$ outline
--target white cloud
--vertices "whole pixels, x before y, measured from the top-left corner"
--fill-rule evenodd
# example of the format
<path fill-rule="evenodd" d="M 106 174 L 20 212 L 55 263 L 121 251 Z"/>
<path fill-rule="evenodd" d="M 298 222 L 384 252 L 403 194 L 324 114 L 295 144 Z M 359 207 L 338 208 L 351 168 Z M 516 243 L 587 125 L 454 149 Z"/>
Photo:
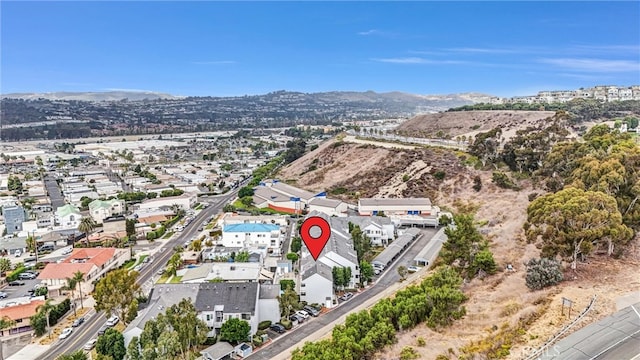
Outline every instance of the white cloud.
<path fill-rule="evenodd" d="M 638 61 L 624 60 L 612 60 L 588 58 L 544 58 L 539 60 L 540 63 L 547 64 L 575 71 L 603 73 L 616 72 L 636 72 L 640 71 L 640 64 Z"/>
<path fill-rule="evenodd" d="M 518 53 L 520 53 L 524 51 L 519 49 L 495 48 L 483 48 L 465 47 L 460 48 L 450 48 L 444 49 L 445 51 L 463 53 L 476 53 L 495 54 Z"/>
<path fill-rule="evenodd" d="M 193 61 L 190 63 L 197 65 L 222 65 L 231 64 L 235 64 L 238 62 L 231 60 L 218 60 L 216 61 Z"/>
<path fill-rule="evenodd" d="M 569 48 L 569 50 L 574 52 L 591 53 L 604 53 L 609 54 L 613 53 L 620 54 L 622 53 L 627 54 L 632 54 L 637 55 L 640 51 L 640 45 L 574 45 Z"/>
<path fill-rule="evenodd" d="M 378 30 L 374 29 L 370 29 L 370 30 L 358 32 L 357 34 L 362 36 L 377 35 L 381 34 L 382 32 Z"/>
<path fill-rule="evenodd" d="M 441 64 L 465 64 L 469 62 L 454 60 L 435 60 L 418 57 L 400 57 L 398 58 L 375 58 L 370 60 L 378 62 L 386 63 L 403 64 Z"/>

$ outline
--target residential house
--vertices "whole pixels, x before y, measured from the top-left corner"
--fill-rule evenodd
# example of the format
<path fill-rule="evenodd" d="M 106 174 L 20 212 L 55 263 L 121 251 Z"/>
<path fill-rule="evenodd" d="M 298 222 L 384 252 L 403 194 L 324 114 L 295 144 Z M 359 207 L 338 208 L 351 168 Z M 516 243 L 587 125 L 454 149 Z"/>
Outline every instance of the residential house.
<path fill-rule="evenodd" d="M 215 279 L 221 282 L 267 282 L 273 280 L 273 274 L 262 267 L 260 263 L 256 262 L 215 262 L 211 263 L 204 263 L 192 268 L 185 269 L 181 279 L 182 283 L 199 283 L 208 282 Z"/>
<path fill-rule="evenodd" d="M 248 322 L 251 329 L 251 334 L 255 334 L 258 330 L 259 316 L 259 308 L 258 304 L 260 287 L 258 283 L 203 283 L 199 284 L 156 284 L 149 295 L 149 304 L 143 311 L 124 331 L 125 343 L 129 342 L 133 336 L 140 336 L 146 322 L 151 319 L 157 318 L 158 314 L 163 313 L 171 306 L 178 303 L 183 299 L 190 299 L 198 313 L 198 317 L 205 322 L 210 330 L 208 336 L 213 337 L 219 334 L 220 329 L 223 323 L 232 318 L 237 318 Z"/>
<path fill-rule="evenodd" d="M 0 336 L 6 336 L 26 332 L 32 330 L 29 317 L 37 313 L 37 308 L 45 303 L 44 297 L 28 298 L 25 298 L 18 299 L 12 299 L 11 301 L 5 300 L 0 303 L 0 318 L 7 318 L 13 321 L 14 323 L 10 328 L 6 329 L 0 330 Z"/>
<path fill-rule="evenodd" d="M 301 278 L 299 285 L 299 290 L 301 301 L 322 304 L 327 307 L 332 307 L 334 298 L 332 270 L 335 267 L 351 268 L 352 277 L 345 288 L 355 288 L 356 284 L 360 282 L 360 271 L 357 256 L 352 239 L 348 231 L 348 223 L 343 218 L 335 217 L 329 217 L 324 214 L 315 212 L 308 215 L 311 216 L 320 216 L 326 219 L 329 223 L 331 227 L 331 236 L 316 261 L 304 246 L 302 250 L 300 262 L 301 266 L 300 272 Z"/>
<path fill-rule="evenodd" d="M 23 227 L 22 225 L 26 218 L 26 213 L 24 209 L 20 206 L 6 206 L 2 208 L 2 210 L 7 234 L 9 235 L 23 231 Z"/>
<path fill-rule="evenodd" d="M 75 205 L 67 204 L 57 208 L 55 215 L 55 220 L 56 224 L 65 229 L 77 228 L 80 223 L 82 216 L 79 210 Z"/>
<path fill-rule="evenodd" d="M 282 235 L 279 225 L 271 224 L 249 223 L 242 223 L 238 224 L 231 224 L 223 226 L 222 237 L 222 245 L 226 247 L 265 247 L 271 250 L 279 250 L 281 245 Z"/>
<path fill-rule="evenodd" d="M 385 246 L 394 239 L 395 227 L 391 218 L 378 216 L 350 216 L 342 219 L 347 223 L 347 229 L 349 222 L 359 226 L 361 230 L 371 241 L 372 245 L 377 246 Z"/>
<path fill-rule="evenodd" d="M 148 199 L 137 205 L 136 204 L 136 209 L 140 210 L 151 209 L 171 209 L 175 205 L 186 211 L 193 207 L 197 201 L 197 193 L 185 193 L 178 196 L 165 197 L 161 198 Z"/>
<path fill-rule="evenodd" d="M 120 199 L 102 200 L 96 199 L 88 204 L 90 215 L 97 224 L 102 224 L 105 219 L 112 216 L 123 214 L 125 210 L 125 205 L 124 201 Z"/>
<path fill-rule="evenodd" d="M 84 274 L 84 281 L 80 284 L 83 294 L 87 294 L 93 290 L 93 285 L 94 281 L 100 279 L 104 274 L 110 270 L 118 267 L 130 258 L 130 253 L 129 249 L 106 248 L 76 248 L 66 259 L 59 263 L 48 263 L 38 276 L 38 278 L 47 284 L 50 294 L 55 295 L 59 295 L 62 288 L 67 285 L 67 278 L 71 278 L 78 270 Z"/>
<path fill-rule="evenodd" d="M 232 318 L 236 318 L 247 321 L 251 328 L 251 334 L 255 334 L 258 330 L 259 316 L 258 312 L 259 288 L 259 283 L 204 283 L 199 285 L 199 291 L 194 304 L 198 312 L 201 319 L 206 323 L 210 330 L 209 337 L 219 334 L 220 328 L 224 322 Z"/>
<path fill-rule="evenodd" d="M 280 284 L 260 284 L 259 293 L 259 299 L 258 304 L 259 308 L 258 315 L 258 321 L 260 322 L 269 320 L 273 323 L 279 322 L 281 317 L 278 297 L 280 294 Z"/>

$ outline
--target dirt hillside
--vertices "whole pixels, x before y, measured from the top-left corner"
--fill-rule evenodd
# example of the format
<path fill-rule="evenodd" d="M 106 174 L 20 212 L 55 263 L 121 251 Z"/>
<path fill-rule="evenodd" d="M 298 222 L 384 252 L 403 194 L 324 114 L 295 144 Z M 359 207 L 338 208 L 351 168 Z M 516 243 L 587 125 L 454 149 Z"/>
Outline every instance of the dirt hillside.
<path fill-rule="evenodd" d="M 502 128 L 503 135 L 507 140 L 514 135 L 516 130 L 522 128 L 534 125 L 542 120 L 553 116 L 555 113 L 551 111 L 509 111 L 488 110 L 484 111 L 472 111 L 444 112 L 431 114 L 419 115 L 408 120 L 400 125 L 397 130 L 410 136 L 421 137 L 434 137 L 440 131 L 452 138 L 459 136 L 474 136 L 478 133 L 488 131 L 498 126 Z"/>
<path fill-rule="evenodd" d="M 456 360 L 464 347 L 471 348 L 472 342 L 477 349 L 490 343 L 499 346 L 502 340 L 491 338 L 512 334 L 522 334 L 514 343 L 506 359 L 520 359 L 528 347 L 536 347 L 569 322 L 566 315 L 561 315 L 561 300 L 563 296 L 574 301 L 573 317 L 585 308 L 593 295 L 598 295 L 597 306 L 579 325 L 585 325 L 618 310 L 617 302 L 632 293 L 640 291 L 640 253 L 637 239 L 628 255 L 618 260 L 605 257 L 591 257 L 589 263 L 580 266 L 577 273 L 568 272 L 562 285 L 532 293 L 525 285 L 524 263 L 534 257 L 539 257 L 539 250 L 524 241 L 522 226 L 525 221 L 529 194 L 545 192 L 527 181 L 520 181 L 521 191 L 500 189 L 491 183 L 491 171 L 481 171 L 465 165 L 465 154 L 443 149 L 410 148 L 398 149 L 359 143 L 330 140 L 317 149 L 281 170 L 279 177 L 300 187 L 315 191 L 328 190 L 331 198 L 339 197 L 353 203 L 358 196 L 391 197 L 428 196 L 436 204 L 444 208 L 458 210 L 464 206 L 477 208 L 476 218 L 482 225 L 481 232 L 486 235 L 500 269 L 511 263 L 516 271 L 511 273 L 504 270 L 483 280 L 475 279 L 463 286 L 469 299 L 466 304 L 467 315 L 450 327 L 436 332 L 422 325 L 412 330 L 398 334 L 398 343 L 385 349 L 377 355 L 377 359 L 399 358 L 403 346 L 412 346 L 425 359 L 433 359 L 442 354 Z M 478 193 L 472 189 L 472 180 L 476 175 L 482 179 L 482 188 Z M 476 351 L 476 356 L 467 359 L 484 359 L 489 357 Z M 419 338 L 426 340 L 426 346 L 420 346 Z M 526 326 L 518 325 L 526 320 Z"/>

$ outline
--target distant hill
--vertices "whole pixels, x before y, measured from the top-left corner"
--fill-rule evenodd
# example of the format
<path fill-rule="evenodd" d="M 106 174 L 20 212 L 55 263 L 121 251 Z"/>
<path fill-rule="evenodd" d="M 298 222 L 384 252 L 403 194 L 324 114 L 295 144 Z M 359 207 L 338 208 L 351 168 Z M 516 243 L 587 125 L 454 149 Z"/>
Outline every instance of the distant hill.
<path fill-rule="evenodd" d="M 156 92 L 130 91 L 109 91 L 107 92 L 60 92 L 38 93 L 14 93 L 2 95 L 1 98 L 6 98 L 32 100 L 38 99 L 57 100 L 95 101 L 93 102 L 108 101 L 119 101 L 125 99 L 127 99 L 131 101 L 165 99 L 175 99 L 179 97 L 168 94 Z"/>

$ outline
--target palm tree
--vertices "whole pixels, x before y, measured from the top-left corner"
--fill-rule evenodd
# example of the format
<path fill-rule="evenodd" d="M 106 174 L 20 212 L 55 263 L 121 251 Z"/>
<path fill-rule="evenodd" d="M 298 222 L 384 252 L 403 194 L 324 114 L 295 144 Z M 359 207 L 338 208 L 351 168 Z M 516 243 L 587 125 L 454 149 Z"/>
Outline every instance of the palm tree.
<path fill-rule="evenodd" d="M 73 305 L 74 317 L 78 314 L 76 314 L 75 299 L 74 294 L 76 286 L 76 281 L 72 278 L 66 277 L 67 285 L 63 288 L 66 290 L 70 290 L 71 292 L 71 297 Z"/>
<path fill-rule="evenodd" d="M 48 337 L 51 338 L 51 332 L 49 320 L 49 314 L 51 310 L 55 308 L 55 305 L 52 304 L 52 299 L 47 299 L 44 304 L 41 305 L 36 308 L 36 311 L 41 312 L 43 312 L 45 315 L 47 326 L 48 333 Z"/>
<path fill-rule="evenodd" d="M 83 307 L 82 294 L 82 282 L 84 282 L 84 273 L 80 272 L 82 271 L 78 271 L 73 274 L 73 279 L 78 287 L 80 297 L 81 307 L 82 309 Z"/>
<path fill-rule="evenodd" d="M 87 216 L 82 218 L 78 226 L 78 231 L 79 231 L 86 234 L 86 241 L 87 247 L 89 244 L 89 236 L 90 232 L 94 230 L 97 226 L 95 222 L 91 217 Z"/>
<path fill-rule="evenodd" d="M 2 332 L 6 329 L 10 329 L 14 326 L 16 322 L 5 315 L 1 318 L 0 319 L 0 332 Z M 0 341 L 0 359 L 4 359 L 3 350 L 3 346 L 4 342 Z"/>

